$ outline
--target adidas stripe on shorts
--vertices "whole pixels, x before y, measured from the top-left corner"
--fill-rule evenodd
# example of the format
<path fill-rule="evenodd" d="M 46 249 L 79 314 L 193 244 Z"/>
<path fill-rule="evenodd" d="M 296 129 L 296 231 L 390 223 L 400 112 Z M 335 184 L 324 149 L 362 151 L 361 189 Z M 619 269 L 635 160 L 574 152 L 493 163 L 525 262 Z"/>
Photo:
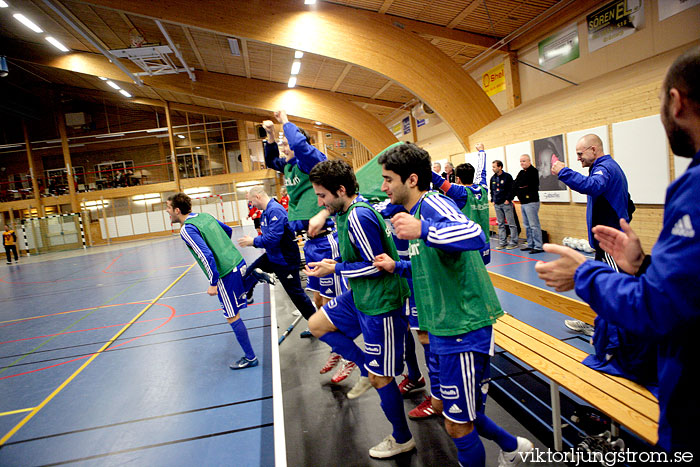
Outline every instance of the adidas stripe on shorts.
<path fill-rule="evenodd" d="M 217 286 L 218 295 L 223 311 L 224 316 L 228 318 L 232 318 L 236 316 L 240 310 L 247 307 L 246 294 L 243 283 L 242 275 L 245 271 L 246 265 L 243 260 L 232 272 L 223 277 L 220 277 Z"/>
<path fill-rule="evenodd" d="M 389 312 L 374 316 L 366 315 L 355 307 L 351 289 L 324 305 L 322 310 L 330 322 L 344 334 L 354 339 L 362 332 L 365 344 L 363 349 L 365 358 L 364 366 L 369 372 L 381 376 L 399 376 L 403 371 L 404 364 L 403 360 L 404 342 L 407 324 L 404 306 Z"/>
<path fill-rule="evenodd" d="M 448 419 L 456 423 L 466 423 L 475 420 L 477 413 L 483 411 L 488 386 L 487 382 L 490 375 L 490 356 L 479 352 L 463 352 L 454 354 L 438 355 L 439 362 L 440 398 L 443 404 L 443 415 Z"/>

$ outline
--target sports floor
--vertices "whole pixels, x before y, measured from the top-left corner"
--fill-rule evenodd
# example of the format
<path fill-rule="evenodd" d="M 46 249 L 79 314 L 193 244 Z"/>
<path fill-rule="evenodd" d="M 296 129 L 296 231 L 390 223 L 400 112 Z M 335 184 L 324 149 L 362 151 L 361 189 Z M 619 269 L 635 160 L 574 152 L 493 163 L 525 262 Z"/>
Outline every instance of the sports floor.
<path fill-rule="evenodd" d="M 389 461 L 370 460 L 367 451 L 391 430 L 382 414 L 376 390 L 351 401 L 344 396 L 359 376 L 358 370 L 338 386 L 330 383 L 331 372 L 321 376 L 318 371 L 328 356 L 328 347 L 315 339 L 299 339 L 299 332 L 306 328 L 303 320 L 278 347 L 277 338 L 295 319 L 283 305 L 271 316 L 275 294 L 267 285 L 256 287 L 255 302 L 242 313 L 261 366 L 234 372 L 227 366 L 243 354 L 222 315 L 217 298 L 206 295 L 207 282 L 178 236 L 168 238 L 29 257 L 0 269 L 0 466 L 65 465 L 186 465 L 275 466 L 357 466 L 374 465 L 457 466 L 456 451 L 438 418 L 408 422 L 418 444 L 418 450 Z M 586 340 L 566 331 L 562 315 L 498 290 L 502 306 L 514 316 L 588 351 Z M 514 250 L 492 252 L 491 270 L 540 286 L 534 271 L 535 259 L 551 259 L 547 253 L 533 256 Z M 544 445 L 491 399 L 486 413 L 516 435 L 529 436 L 539 448 Z M 496 465 L 497 447 L 486 440 L 487 465 Z M 421 390 L 406 399 L 406 412 L 422 401 Z M 241 250 L 248 263 L 261 252 L 248 247 Z M 250 229 L 234 229 L 234 239 Z"/>

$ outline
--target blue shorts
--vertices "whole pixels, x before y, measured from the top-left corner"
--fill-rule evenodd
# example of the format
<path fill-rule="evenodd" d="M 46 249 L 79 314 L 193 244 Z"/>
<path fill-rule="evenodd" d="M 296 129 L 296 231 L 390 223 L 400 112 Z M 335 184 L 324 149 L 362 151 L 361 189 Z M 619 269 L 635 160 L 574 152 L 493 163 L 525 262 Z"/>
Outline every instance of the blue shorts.
<path fill-rule="evenodd" d="M 306 263 L 316 262 L 321 261 L 326 258 L 331 259 L 339 259 L 340 257 L 338 244 L 337 233 L 333 231 L 333 234 L 309 239 L 305 242 L 303 249 Z M 342 293 L 336 273 L 322 278 L 309 276 L 306 289 L 315 292 L 319 292 L 323 297 L 331 299 L 338 296 Z"/>
<path fill-rule="evenodd" d="M 246 265 L 245 261 L 241 261 L 237 267 L 230 273 L 223 277 L 220 277 L 217 286 L 218 295 L 223 311 L 224 316 L 228 318 L 232 318 L 236 316 L 240 310 L 247 307 L 246 295 L 246 291 L 244 286 L 242 277 L 246 269 Z"/>
<path fill-rule="evenodd" d="M 439 398 L 443 403 L 443 415 L 452 422 L 459 423 L 466 423 L 475 420 L 477 413 L 482 412 L 488 389 L 488 383 L 490 375 L 490 355 L 476 352 L 463 352 L 454 354 L 438 355 L 440 388 Z"/>
<path fill-rule="evenodd" d="M 332 300 L 322 308 L 323 313 L 332 324 L 342 333 L 353 339 L 362 333 L 365 343 L 364 352 L 365 360 L 364 365 L 367 370 L 375 375 L 396 377 L 403 372 L 403 361 L 404 341 L 407 323 L 403 307 L 389 312 L 373 316 L 366 315 L 355 307 L 351 289 Z"/>

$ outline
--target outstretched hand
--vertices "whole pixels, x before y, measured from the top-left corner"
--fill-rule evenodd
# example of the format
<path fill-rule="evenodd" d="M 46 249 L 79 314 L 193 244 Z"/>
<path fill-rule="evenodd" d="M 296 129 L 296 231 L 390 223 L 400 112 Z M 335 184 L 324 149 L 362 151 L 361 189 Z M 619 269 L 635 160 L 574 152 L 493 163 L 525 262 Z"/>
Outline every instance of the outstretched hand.
<path fill-rule="evenodd" d="M 544 244 L 543 248 L 545 252 L 559 254 L 560 258 L 556 260 L 548 262 L 538 261 L 535 266 L 535 270 L 538 274 L 539 278 L 544 280 L 546 285 L 553 288 L 559 292 L 571 290 L 575 287 L 574 279 L 574 275 L 577 268 L 586 261 L 586 257 L 571 248 L 553 244 Z"/>
<path fill-rule="evenodd" d="M 275 119 L 281 124 L 284 124 L 289 122 L 288 117 L 286 111 L 282 110 L 279 110 L 274 112 Z"/>
<path fill-rule="evenodd" d="M 620 269 L 629 274 L 635 274 L 639 269 L 645 257 L 639 238 L 624 219 L 620 219 L 621 231 L 611 227 L 600 225 L 593 227 L 592 231 L 601 248 L 609 254 L 610 254 Z"/>

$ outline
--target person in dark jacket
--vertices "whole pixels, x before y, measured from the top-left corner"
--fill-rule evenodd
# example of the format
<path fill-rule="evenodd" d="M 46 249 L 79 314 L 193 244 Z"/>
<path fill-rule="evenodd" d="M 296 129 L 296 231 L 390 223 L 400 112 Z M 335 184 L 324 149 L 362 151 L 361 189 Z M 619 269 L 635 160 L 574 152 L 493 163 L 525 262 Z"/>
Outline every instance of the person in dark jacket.
<path fill-rule="evenodd" d="M 619 219 L 621 229 L 600 225 L 593 228 L 593 233 L 600 247 L 613 258 L 624 274 L 601 262 L 591 261 L 572 249 L 557 245 L 544 245 L 545 251 L 562 255 L 560 259 L 535 265 L 539 276 L 558 291 L 570 290 L 575 287 L 576 292 L 596 313 L 622 328 L 657 344 L 657 369 L 659 388 L 658 446 L 667 451 L 698 453 L 697 421 L 700 417 L 700 404 L 697 397 L 697 376 L 700 365 L 697 355 L 697 341 L 700 330 L 700 288 L 695 286 L 700 275 L 700 204 L 696 201 L 700 188 L 700 48 L 696 45 L 677 58 L 671 66 L 661 87 L 661 117 L 673 154 L 692 159 L 688 168 L 669 187 L 666 193 L 662 230 L 652 250 L 652 255 L 645 255 L 638 237 L 623 218 Z M 666 153 L 660 163 L 666 163 Z"/>
<path fill-rule="evenodd" d="M 512 176 L 503 170 L 503 163 L 499 160 L 495 160 L 492 164 L 492 169 L 494 173 L 490 180 L 491 193 L 491 200 L 494 204 L 498 223 L 499 244 L 495 249 L 513 249 L 517 248 L 518 240 L 518 235 L 515 221 L 513 201 L 514 197 L 514 184 Z M 506 231 L 506 223 L 510 230 L 510 241 L 506 246 L 506 239 L 508 235 Z"/>
<path fill-rule="evenodd" d="M 290 227 L 288 220 L 287 212 L 282 205 L 268 195 L 261 186 L 250 188 L 248 195 L 249 202 L 255 207 L 262 211 L 261 224 L 262 234 L 254 238 L 249 236 L 243 236 L 238 241 L 239 246 L 244 247 L 253 246 L 257 248 L 264 248 L 265 252 L 250 265 L 243 277 L 243 281 L 248 297 L 252 297 L 252 291 L 259 279 L 256 268 L 268 273 L 275 273 L 291 300 L 307 321 L 316 310 L 302 287 L 299 273 L 301 258 L 295 234 Z"/>
<path fill-rule="evenodd" d="M 530 156 L 527 153 L 520 156 L 520 164 L 522 169 L 518 174 L 515 180 L 515 193 L 521 204 L 521 210 L 526 232 L 526 245 L 520 250 L 528 251 L 532 254 L 542 253 L 542 233 L 538 214 L 540 205 L 539 192 L 539 171 L 532 165 Z"/>

